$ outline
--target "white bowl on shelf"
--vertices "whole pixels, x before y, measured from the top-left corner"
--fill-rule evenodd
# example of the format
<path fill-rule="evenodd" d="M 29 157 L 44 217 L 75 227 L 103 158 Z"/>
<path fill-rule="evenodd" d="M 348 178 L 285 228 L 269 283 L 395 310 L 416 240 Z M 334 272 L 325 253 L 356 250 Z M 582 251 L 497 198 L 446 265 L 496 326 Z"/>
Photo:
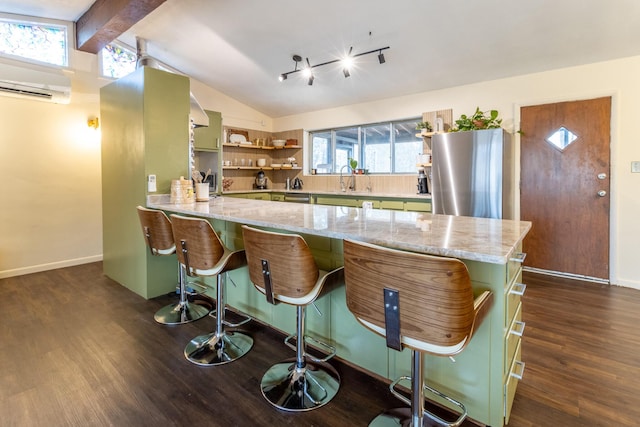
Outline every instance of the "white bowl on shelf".
<path fill-rule="evenodd" d="M 278 168 L 282 167 L 282 164 L 278 163 L 272 163 L 270 166 L 274 168 Z"/>
<path fill-rule="evenodd" d="M 281 148 L 285 146 L 286 140 L 273 140 L 272 142 L 273 146 L 277 148 Z"/>
<path fill-rule="evenodd" d="M 266 159 L 264 158 L 259 158 L 261 159 L 257 159 L 256 164 L 258 167 L 262 167 L 266 166 Z"/>

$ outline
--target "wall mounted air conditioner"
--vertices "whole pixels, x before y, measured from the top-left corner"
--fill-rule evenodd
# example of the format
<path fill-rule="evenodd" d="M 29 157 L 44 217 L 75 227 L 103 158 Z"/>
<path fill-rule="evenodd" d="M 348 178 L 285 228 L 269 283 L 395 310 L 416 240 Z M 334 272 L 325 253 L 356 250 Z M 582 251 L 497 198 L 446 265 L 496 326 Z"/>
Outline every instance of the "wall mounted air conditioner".
<path fill-rule="evenodd" d="M 14 66 L 4 63 L 0 63 L 0 96 L 7 96 L 58 103 L 66 104 L 70 103 L 71 87 L 70 79 L 61 72 L 56 70 L 48 71 L 40 71 L 30 68 Z"/>

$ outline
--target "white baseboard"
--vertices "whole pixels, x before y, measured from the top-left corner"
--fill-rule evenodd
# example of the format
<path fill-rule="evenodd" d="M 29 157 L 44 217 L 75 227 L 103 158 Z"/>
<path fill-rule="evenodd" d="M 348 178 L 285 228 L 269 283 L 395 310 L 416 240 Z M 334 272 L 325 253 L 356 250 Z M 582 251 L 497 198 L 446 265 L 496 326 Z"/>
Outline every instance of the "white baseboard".
<path fill-rule="evenodd" d="M 89 263 L 100 261 L 103 259 L 103 254 L 87 257 L 79 258 L 31 266 L 16 269 L 0 271 L 0 279 L 34 273 L 67 267 Z"/>

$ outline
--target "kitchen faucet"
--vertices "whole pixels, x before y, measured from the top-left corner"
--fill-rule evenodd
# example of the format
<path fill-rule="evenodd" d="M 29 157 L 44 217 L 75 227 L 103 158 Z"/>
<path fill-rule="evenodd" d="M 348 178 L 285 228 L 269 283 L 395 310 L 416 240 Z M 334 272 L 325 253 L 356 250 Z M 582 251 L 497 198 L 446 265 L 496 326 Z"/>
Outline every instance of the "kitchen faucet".
<path fill-rule="evenodd" d="M 345 167 L 349 167 L 345 164 L 340 170 L 340 181 L 339 179 L 340 187 L 342 192 L 346 192 L 347 186 L 349 190 L 355 191 L 355 178 L 353 174 L 349 176 L 348 183 L 346 186 L 343 177 L 343 171 Z"/>

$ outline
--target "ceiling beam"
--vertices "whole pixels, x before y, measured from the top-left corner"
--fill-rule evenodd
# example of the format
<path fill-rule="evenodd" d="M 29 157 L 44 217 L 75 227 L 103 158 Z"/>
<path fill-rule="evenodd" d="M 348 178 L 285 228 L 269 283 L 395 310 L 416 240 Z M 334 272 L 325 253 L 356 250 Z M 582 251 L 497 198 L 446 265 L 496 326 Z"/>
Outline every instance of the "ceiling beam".
<path fill-rule="evenodd" d="M 76 22 L 76 45 L 78 50 L 95 54 L 150 13 L 167 0 L 97 0 Z"/>

